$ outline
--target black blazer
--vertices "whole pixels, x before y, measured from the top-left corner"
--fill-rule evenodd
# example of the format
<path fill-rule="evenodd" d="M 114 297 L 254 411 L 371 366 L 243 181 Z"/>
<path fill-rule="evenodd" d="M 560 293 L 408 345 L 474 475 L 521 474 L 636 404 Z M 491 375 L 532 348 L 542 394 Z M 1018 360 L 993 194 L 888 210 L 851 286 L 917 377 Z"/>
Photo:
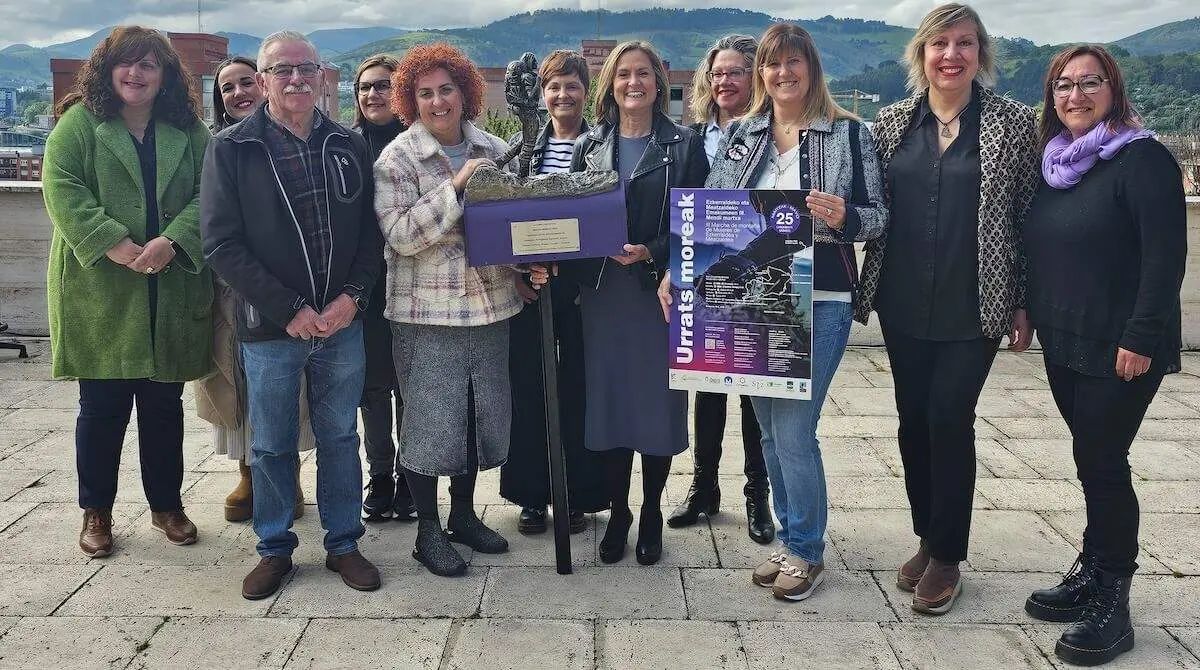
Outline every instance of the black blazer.
<path fill-rule="evenodd" d="M 626 186 L 627 227 L 630 243 L 647 245 L 652 258 L 638 264 L 644 289 L 655 289 L 669 262 L 669 192 L 671 188 L 703 187 L 709 168 L 702 138 L 689 128 L 676 124 L 664 114 L 656 112 L 650 143 Z M 571 171 L 600 170 L 616 170 L 615 153 L 619 130 L 609 121 L 603 121 L 575 142 Z M 563 274 L 582 284 L 598 286 L 608 258 L 566 262 L 562 267 Z"/>

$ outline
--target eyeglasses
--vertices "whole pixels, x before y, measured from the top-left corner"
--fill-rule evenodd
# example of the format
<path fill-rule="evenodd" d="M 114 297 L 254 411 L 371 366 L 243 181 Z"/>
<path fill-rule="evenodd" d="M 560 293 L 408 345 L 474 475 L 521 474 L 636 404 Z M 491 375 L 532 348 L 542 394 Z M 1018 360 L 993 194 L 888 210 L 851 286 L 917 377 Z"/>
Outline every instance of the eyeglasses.
<path fill-rule="evenodd" d="M 371 82 L 363 81 L 358 83 L 357 87 L 357 91 L 362 94 L 369 94 L 372 89 L 381 94 L 386 94 L 391 91 L 392 86 L 390 81 L 386 79 Z"/>
<path fill-rule="evenodd" d="M 744 68 L 732 68 L 725 71 L 716 70 L 707 72 L 707 79 L 711 82 L 715 82 L 727 78 L 734 81 L 738 81 L 742 80 L 746 77 L 748 70 Z"/>
<path fill-rule="evenodd" d="M 1086 95 L 1090 95 L 1099 91 L 1104 83 L 1110 80 L 1094 74 L 1081 77 L 1078 81 L 1074 81 L 1068 78 L 1062 77 L 1054 80 L 1051 85 L 1052 91 L 1055 97 L 1062 98 L 1069 97 L 1076 86 Z"/>
<path fill-rule="evenodd" d="M 280 63 L 262 70 L 263 73 L 270 74 L 276 78 L 281 80 L 293 78 L 294 73 L 298 71 L 302 78 L 309 79 L 316 77 L 321 70 L 320 64 L 311 62 L 306 62 L 297 64 Z"/>

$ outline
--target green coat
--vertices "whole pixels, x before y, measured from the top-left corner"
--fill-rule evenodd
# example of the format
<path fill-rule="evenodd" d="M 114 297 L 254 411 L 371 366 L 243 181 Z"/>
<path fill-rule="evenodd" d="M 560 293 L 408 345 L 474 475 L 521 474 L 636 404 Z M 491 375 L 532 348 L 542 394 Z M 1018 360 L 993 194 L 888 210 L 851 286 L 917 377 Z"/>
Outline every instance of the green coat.
<path fill-rule="evenodd" d="M 162 382 L 179 382 L 201 378 L 212 369 L 212 276 L 204 264 L 198 222 L 198 198 L 202 160 L 210 134 L 200 121 L 186 132 L 160 121 L 155 121 L 159 231 L 182 248 L 166 271 L 158 273 L 158 303 L 155 338 L 151 339 L 148 289 L 149 278 L 110 261 L 105 252 L 126 236 L 141 245 L 147 241 L 144 186 L 138 156 L 132 137 L 121 119 L 103 121 L 78 103 L 67 111 L 48 138 L 43 169 L 43 193 L 53 227 L 47 283 L 49 320 L 54 376 L 93 379 L 151 379 Z"/>

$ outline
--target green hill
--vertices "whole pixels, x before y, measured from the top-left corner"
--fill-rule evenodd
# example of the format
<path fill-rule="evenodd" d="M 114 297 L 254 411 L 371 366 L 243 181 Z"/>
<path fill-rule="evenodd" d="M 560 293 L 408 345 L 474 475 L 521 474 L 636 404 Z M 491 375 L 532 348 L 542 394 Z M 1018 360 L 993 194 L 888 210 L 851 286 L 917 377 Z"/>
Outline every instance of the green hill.
<path fill-rule="evenodd" d="M 435 40 L 442 40 L 461 48 L 480 65 L 498 67 L 505 65 L 528 48 L 543 53 L 560 48 L 578 48 L 581 40 L 600 36 L 606 39 L 624 40 L 638 38 L 649 40 L 675 68 L 692 69 L 711 43 L 723 35 L 738 32 L 757 36 L 778 19 L 762 13 L 735 9 L 682 10 L 678 9 L 648 9 L 631 12 L 544 10 L 516 15 L 478 28 L 411 31 L 346 52 L 335 58 L 338 63 L 357 61 L 377 52 L 401 53 L 412 45 Z M 880 22 L 826 17 L 819 19 L 798 21 L 813 34 L 821 49 L 826 69 L 833 75 L 856 73 L 863 67 L 895 56 L 911 36 L 913 30 Z"/>
<path fill-rule="evenodd" d="M 1136 55 L 1149 55 L 1200 51 L 1200 17 L 1187 20 L 1164 24 L 1141 32 L 1115 42 L 1115 44 Z"/>

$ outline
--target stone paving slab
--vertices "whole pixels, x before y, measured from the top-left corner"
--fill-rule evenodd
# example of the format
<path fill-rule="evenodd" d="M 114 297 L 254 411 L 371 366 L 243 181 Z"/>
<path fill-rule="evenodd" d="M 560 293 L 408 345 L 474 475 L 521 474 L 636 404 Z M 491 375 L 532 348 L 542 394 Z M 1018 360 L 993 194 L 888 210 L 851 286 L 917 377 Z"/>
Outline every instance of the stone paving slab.
<path fill-rule="evenodd" d="M 785 622 L 752 621 L 738 623 L 751 670 L 779 670 L 785 668 L 806 668 L 864 670 L 895 670 L 901 667 L 879 625 L 875 623 Z"/>
<path fill-rule="evenodd" d="M 1023 610 L 1024 601 L 1033 590 L 1058 584 L 1061 580 L 1061 574 L 1024 572 L 1018 573 L 972 572 L 963 574 L 963 591 L 952 609 L 935 620 L 940 624 L 1021 624 L 1033 621 Z M 929 616 L 916 612 L 911 607 L 913 594 L 900 591 L 896 585 L 893 572 L 879 573 L 879 580 L 888 599 L 900 620 L 905 623 L 928 624 L 931 620 Z"/>
<path fill-rule="evenodd" d="M 37 503 L 25 502 L 0 502 L 0 533 L 6 529 L 37 506 Z M 11 551 L 6 545 L 5 550 L 5 554 L 11 553 Z"/>
<path fill-rule="evenodd" d="M 14 428 L 0 429 L 0 461 L 6 459 L 26 446 L 48 435 L 51 431 Z"/>
<path fill-rule="evenodd" d="M 465 618 L 477 616 L 487 568 L 471 568 L 466 575 L 451 580 L 435 577 L 421 566 L 380 568 L 382 585 L 378 591 L 360 592 L 345 585 L 338 574 L 328 570 L 322 565 L 299 565 L 291 580 L 277 595 L 270 609 L 271 617 L 453 618 Z M 237 597 L 241 576 L 240 572 L 235 576 L 226 574 L 224 581 L 226 590 Z"/>
<path fill-rule="evenodd" d="M 1200 575 L 1200 514 L 1177 514 L 1143 513 L 1140 521 L 1139 540 L 1142 547 L 1178 575 Z"/>
<path fill-rule="evenodd" d="M 35 616 L 47 616 L 55 612 L 64 601 L 100 570 L 100 566 L 60 566 L 40 564 L 36 565 L 0 565 L 0 615 Z M 113 610 L 96 614 L 112 614 Z"/>
<path fill-rule="evenodd" d="M 1082 491 L 1077 482 L 1065 480 L 1003 479 L 978 479 L 976 486 L 977 495 L 992 503 L 998 509 L 1048 511 L 1066 511 L 1084 508 L 1084 500 Z"/>
<path fill-rule="evenodd" d="M 531 619 L 476 619 L 462 622 L 445 666 L 449 670 L 473 670 L 487 667 L 491 670 L 522 670 L 526 668 L 553 668 L 557 670 L 589 670 L 595 667 L 595 632 L 593 622 Z"/>
<path fill-rule="evenodd" d="M 932 625 L 893 624 L 882 627 L 903 668 L 915 670 L 971 670 L 980 668 L 1032 669 L 1047 669 L 1052 668 L 1038 648 L 1018 626 Z"/>
<path fill-rule="evenodd" d="M 895 619 L 871 573 L 829 569 L 818 592 L 807 600 L 796 602 L 775 599 L 770 589 L 755 586 L 750 580 L 750 569 L 683 570 L 689 618 L 698 620 L 731 621 L 751 620 L 756 621 L 891 621 Z"/>
<path fill-rule="evenodd" d="M 1120 656 L 1115 660 L 1103 666 L 1107 670 L 1124 670 L 1169 669 L 1192 670 L 1200 669 L 1200 661 L 1164 629 L 1159 627 L 1135 626 L 1135 649 Z M 1064 629 L 1062 625 L 1040 624 L 1024 626 L 1025 631 L 1037 646 L 1056 668 L 1066 670 L 1077 667 L 1066 663 L 1057 658 L 1054 653 L 1055 644 Z"/>
<path fill-rule="evenodd" d="M 440 666 L 447 640 L 456 624 L 451 619 L 340 619 L 318 618 L 310 620 L 285 667 L 289 670 L 387 670 L 404 669 L 437 670 Z"/>
<path fill-rule="evenodd" d="M 305 628 L 307 621 L 301 620 L 225 617 L 184 617 L 167 619 L 156 631 L 128 666 L 129 670 L 191 670 L 198 667 L 262 669 L 283 667 Z"/>
<path fill-rule="evenodd" d="M 1172 627 L 1166 629 L 1173 639 L 1177 640 L 1195 656 L 1200 659 L 1200 628 L 1184 628 Z"/>
<path fill-rule="evenodd" d="M 736 624 L 732 622 L 688 621 L 607 621 L 596 634 L 602 642 L 601 661 L 597 667 L 607 670 L 667 670 L 680 667 L 719 670 L 748 670 L 749 666 Z"/>
<path fill-rule="evenodd" d="M 554 568 L 541 567 L 519 568 L 498 567 L 490 568 L 482 600 L 481 615 L 485 617 L 587 619 L 682 619 L 688 616 L 679 569 L 653 566 L 627 566 L 634 561 L 630 554 L 622 564 L 603 567 L 580 567 L 568 576 L 557 575 Z"/>
<path fill-rule="evenodd" d="M 1024 510 L 976 510 L 973 515 L 968 558 L 971 567 L 978 571 L 1023 572 L 1053 572 L 1064 568 L 1064 561 L 1075 556 L 1075 550 L 1054 528 L 1032 511 Z"/>
<path fill-rule="evenodd" d="M 0 533 L 0 545 L 5 549 L 0 555 L 0 563 L 23 563 L 32 560 L 47 564 L 84 564 L 92 560 L 77 549 L 78 536 L 82 526 L 82 513 L 77 504 L 73 503 L 4 503 L 11 505 L 31 505 L 32 509 Z M 141 524 L 136 521 L 148 508 L 145 502 L 137 503 L 118 503 L 113 506 L 114 561 L 121 560 L 125 554 L 132 552 L 136 556 L 141 554 L 141 546 L 129 544 L 125 541 Z M 155 532 L 154 545 L 167 545 L 181 553 L 189 550 L 168 544 L 161 534 Z M 105 562 L 97 561 L 97 566 Z"/>
<path fill-rule="evenodd" d="M 1086 524 L 1086 513 L 1082 510 L 1060 512 L 1038 512 L 1039 516 L 1052 526 L 1072 547 L 1074 551 L 1070 556 L 1065 556 L 1063 565 L 1057 570 L 1064 573 L 1073 561 L 1076 554 L 1082 550 L 1082 537 L 1084 528 Z M 1146 550 L 1143 543 L 1143 547 L 1136 559 L 1139 565 L 1138 574 L 1173 574 L 1173 571 Z"/>
<path fill-rule="evenodd" d="M 521 509 L 514 505 L 489 505 L 480 517 L 484 523 L 503 535 L 509 541 L 509 551 L 502 554 L 473 554 L 470 564 L 481 566 L 532 566 L 553 567 L 556 563 L 553 532 L 553 510 L 547 515 L 547 530 L 544 534 L 524 535 L 517 531 L 517 524 Z M 587 525 L 584 531 L 570 536 L 572 564 L 579 567 L 599 565 L 597 549 L 598 537 L 607 522 L 607 514 L 586 514 Z M 636 524 L 630 534 L 631 538 L 636 537 Z"/>
<path fill-rule="evenodd" d="M 0 474 L 0 501 L 8 501 L 25 492 L 26 489 L 36 484 L 53 474 L 50 470 L 8 469 L 1 469 Z"/>
<path fill-rule="evenodd" d="M 102 668 L 121 669 L 125 668 L 164 620 L 158 617 L 79 617 L 56 616 L 52 617 L 24 617 L 0 636 L 0 668 L 52 668 L 56 670 L 90 670 Z"/>
<path fill-rule="evenodd" d="M 198 566 L 142 566 L 113 564 L 105 566 L 57 610 L 59 614 L 81 616 L 100 616 L 118 613 L 136 616 L 194 616 L 261 617 L 266 615 L 273 599 L 250 601 L 240 596 L 240 574 L 231 574 L 227 568 Z M 82 569 L 98 570 L 95 561 Z"/>

